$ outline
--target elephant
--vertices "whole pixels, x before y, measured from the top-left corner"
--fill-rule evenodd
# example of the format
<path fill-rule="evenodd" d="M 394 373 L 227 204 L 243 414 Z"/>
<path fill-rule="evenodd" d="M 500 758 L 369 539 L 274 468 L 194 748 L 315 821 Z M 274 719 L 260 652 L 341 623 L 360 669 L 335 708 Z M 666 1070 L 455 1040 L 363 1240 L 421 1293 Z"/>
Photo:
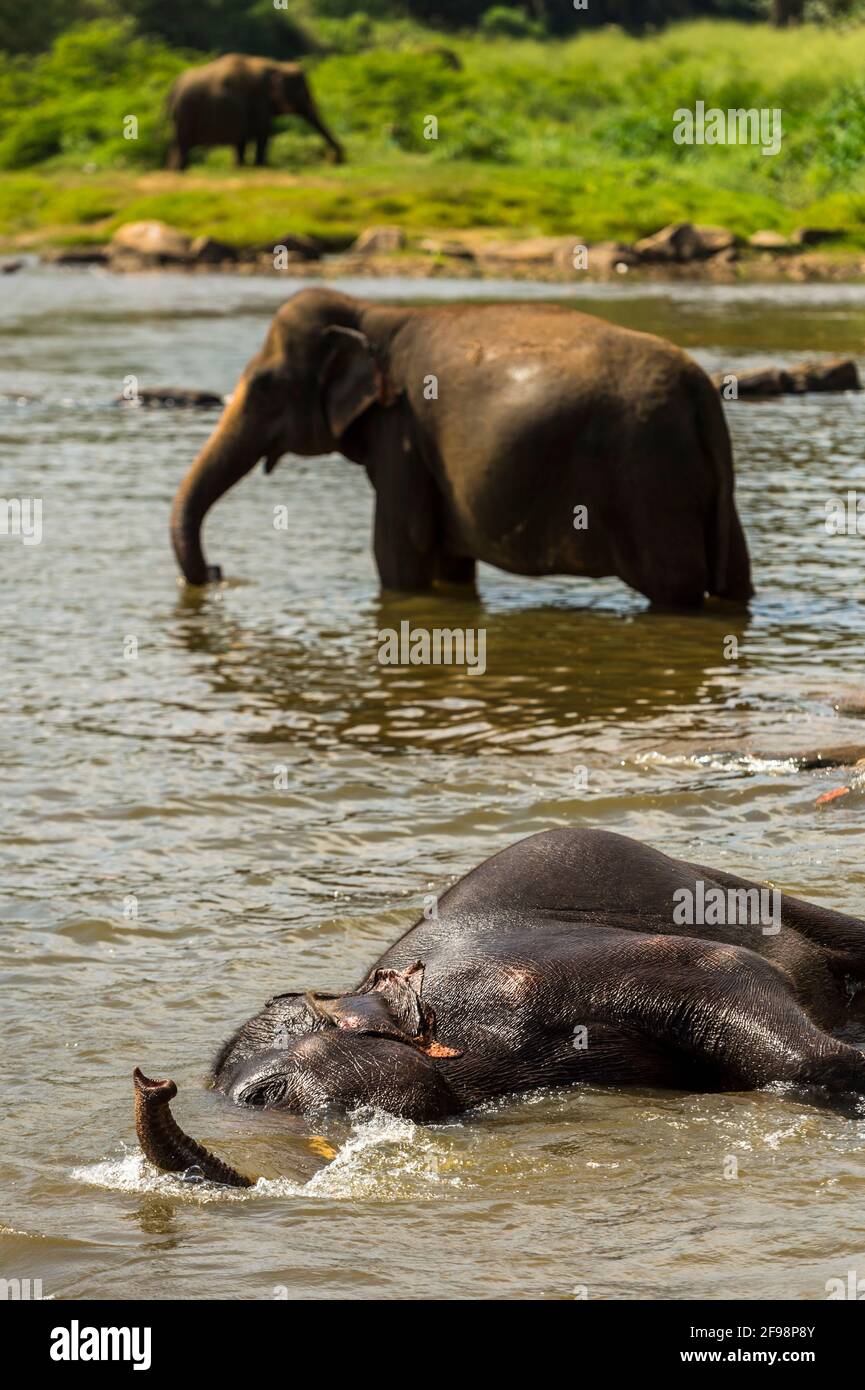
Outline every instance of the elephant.
<path fill-rule="evenodd" d="M 295 114 L 301 117 L 325 139 L 334 162 L 344 162 L 344 150 L 321 120 L 302 68 L 297 64 L 238 54 L 228 54 L 210 63 L 185 70 L 172 86 L 168 100 L 168 110 L 175 132 L 166 167 L 186 170 L 191 149 L 197 146 L 231 145 L 235 149 L 237 166 L 244 165 L 247 145 L 255 142 L 255 165 L 264 166 L 274 117 L 283 114 Z"/>
<path fill-rule="evenodd" d="M 268 474 L 286 451 L 305 457 L 337 452 L 365 468 L 375 494 L 373 548 L 383 589 L 422 592 L 440 583 L 473 586 L 477 560 L 518 575 L 617 576 L 657 605 L 688 608 L 701 606 L 706 592 L 743 603 L 752 595 L 748 550 L 735 506 L 731 443 L 718 393 L 700 367 L 682 351 L 658 337 L 625 329 L 560 305 L 502 304 L 411 307 L 377 304 L 322 287 L 301 289 L 277 311 L 261 349 L 246 366 L 219 423 L 177 489 L 170 522 L 174 551 L 188 584 L 201 585 L 222 575 L 205 561 L 200 532 L 207 510 L 262 459 Z"/>
<path fill-rule="evenodd" d="M 833 1032 L 865 1020 L 865 922 L 715 869 L 677 859 L 612 831 L 580 827 L 544 830 L 505 848 L 460 879 L 345 993 L 276 993 L 221 1046 L 212 1066 L 212 1085 L 240 1105 L 305 1114 L 370 1106 L 422 1123 L 442 1122 L 508 1093 L 583 1083 L 706 1092 L 750 1090 L 780 1083 L 813 1103 L 850 1112 L 865 1098 L 865 1055 Z M 169 1111 L 175 1083 L 150 1079 L 135 1069 L 137 1133 L 146 1156 L 161 1169 L 180 1172 L 196 1164 L 204 1178 L 242 1186 L 252 1182 L 182 1133 Z"/>

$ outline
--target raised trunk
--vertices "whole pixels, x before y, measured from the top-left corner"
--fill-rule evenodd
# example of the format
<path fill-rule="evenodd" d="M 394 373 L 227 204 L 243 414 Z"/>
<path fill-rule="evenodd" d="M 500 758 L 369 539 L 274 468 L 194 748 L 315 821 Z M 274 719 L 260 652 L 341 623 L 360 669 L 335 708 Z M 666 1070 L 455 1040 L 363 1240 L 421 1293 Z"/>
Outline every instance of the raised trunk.
<path fill-rule="evenodd" d="M 172 1080 L 153 1080 L 145 1077 L 138 1067 L 133 1073 L 135 1093 L 135 1119 L 138 1138 L 146 1157 L 157 1167 L 167 1172 L 182 1172 L 197 1166 L 204 1178 L 226 1185 L 245 1188 L 253 1185 L 252 1181 L 223 1162 L 183 1132 L 176 1123 L 171 1113 L 170 1102 L 177 1094 L 177 1087 Z"/>
<path fill-rule="evenodd" d="M 193 585 L 202 585 L 221 578 L 219 567 L 207 565 L 201 542 L 201 528 L 208 509 L 253 468 L 263 452 L 260 433 L 255 421 L 245 417 L 246 387 L 242 382 L 236 390 L 219 424 L 182 480 L 174 499 L 171 518 L 171 537 L 176 557 L 187 582 Z"/>

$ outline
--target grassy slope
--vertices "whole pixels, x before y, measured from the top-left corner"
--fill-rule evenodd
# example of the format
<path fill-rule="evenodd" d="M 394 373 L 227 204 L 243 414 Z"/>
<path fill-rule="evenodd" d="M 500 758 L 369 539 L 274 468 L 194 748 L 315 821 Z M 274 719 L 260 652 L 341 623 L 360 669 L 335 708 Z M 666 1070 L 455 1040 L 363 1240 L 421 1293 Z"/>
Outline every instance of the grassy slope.
<path fill-rule="evenodd" d="M 271 146 L 274 169 L 234 173 L 228 151 L 215 151 L 185 176 L 155 170 L 164 145 L 163 93 L 185 57 L 115 34 L 110 54 L 91 37 L 71 40 L 74 62 L 62 53 L 36 67 L 22 102 L 21 77 L 0 68 L 0 163 L 22 163 L 41 149 L 47 160 L 0 175 L 0 235 L 36 241 L 102 239 L 124 219 L 159 216 L 193 233 L 208 232 L 244 244 L 297 230 L 343 240 L 372 222 L 394 222 L 419 231 L 485 226 L 528 232 L 573 233 L 584 239 L 639 236 L 679 217 L 726 225 L 744 234 L 765 226 L 786 230 L 805 222 L 839 227 L 851 244 L 865 244 L 865 29 L 776 32 L 768 28 L 704 22 L 677 27 L 644 41 L 603 30 L 563 44 L 447 39 L 463 60 L 463 72 L 453 72 L 432 52 L 396 51 L 392 41 L 367 53 L 329 56 L 315 64 L 313 83 L 326 118 L 346 145 L 351 163 L 340 169 L 321 163 L 321 143 L 288 125 Z M 710 106 L 783 108 L 785 138 L 781 154 L 771 159 L 752 147 L 678 147 L 672 143 L 672 112 L 700 98 Z M 138 114 L 142 138 L 126 143 L 117 132 L 124 114 Z M 439 118 L 439 140 L 424 141 L 421 122 L 428 113 Z M 111 88 L 104 87 L 105 71 L 118 73 Z"/>

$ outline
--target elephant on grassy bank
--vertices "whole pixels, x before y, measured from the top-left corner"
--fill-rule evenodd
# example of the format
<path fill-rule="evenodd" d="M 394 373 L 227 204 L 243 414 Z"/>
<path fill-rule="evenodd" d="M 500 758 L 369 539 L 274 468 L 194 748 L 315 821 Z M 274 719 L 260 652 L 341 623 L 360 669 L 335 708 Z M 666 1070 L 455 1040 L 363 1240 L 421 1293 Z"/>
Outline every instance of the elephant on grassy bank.
<path fill-rule="evenodd" d="M 285 113 L 298 115 L 323 137 L 335 162 L 342 163 L 345 156 L 341 146 L 322 121 L 302 70 L 298 64 L 236 54 L 228 54 L 208 64 L 186 70 L 175 82 L 169 95 L 168 110 L 174 126 L 174 138 L 168 155 L 168 167 L 182 170 L 187 167 L 190 152 L 194 147 L 228 145 L 234 148 L 238 165 L 244 165 L 247 146 L 252 142 L 255 147 L 255 165 L 264 166 L 274 118 Z"/>
<path fill-rule="evenodd" d="M 477 560 L 519 575 L 616 576 L 659 605 L 696 607 L 707 593 L 745 602 L 752 594 L 747 546 L 735 506 L 731 445 L 718 393 L 698 364 L 670 343 L 561 306 L 529 303 L 400 307 L 367 302 L 323 287 L 299 291 L 276 313 L 262 348 L 245 368 L 222 419 L 177 490 L 170 524 L 175 552 L 186 581 L 197 586 L 221 575 L 205 562 L 200 531 L 209 508 L 263 458 L 268 473 L 285 452 L 310 456 L 336 451 L 365 468 L 375 493 L 374 552 L 382 587 L 393 590 L 427 590 L 438 581 L 473 584 Z"/>
<path fill-rule="evenodd" d="M 713 869 L 675 859 L 613 832 L 559 828 L 531 836 L 487 860 L 442 895 L 435 917 L 421 919 L 373 965 L 362 981 L 345 992 L 276 994 L 225 1042 L 212 1065 L 213 1085 L 240 1105 L 305 1114 L 370 1105 L 421 1122 L 436 1122 L 510 1092 L 574 1084 L 661 1087 L 703 1092 L 742 1091 L 782 1082 L 815 1103 L 852 1109 L 865 1095 L 865 1055 L 832 1033 L 865 1018 L 865 923 Z M 151 1081 L 136 1070 L 136 1125 L 146 1157 L 169 1172 L 200 1166 L 203 1177 L 244 1187 L 251 1182 L 187 1137 L 171 1117 L 172 1081 Z"/>

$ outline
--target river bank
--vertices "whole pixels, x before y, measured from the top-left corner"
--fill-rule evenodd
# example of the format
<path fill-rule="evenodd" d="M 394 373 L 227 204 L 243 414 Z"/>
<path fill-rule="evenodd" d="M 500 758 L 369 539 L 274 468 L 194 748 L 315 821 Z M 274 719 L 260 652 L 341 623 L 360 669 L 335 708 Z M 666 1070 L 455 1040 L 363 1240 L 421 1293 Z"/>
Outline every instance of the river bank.
<path fill-rule="evenodd" d="M 409 235 L 398 225 L 369 226 L 345 248 L 333 249 L 323 240 L 290 231 L 257 245 L 237 245 L 206 234 L 193 237 L 157 219 L 121 224 L 109 240 L 47 246 L 38 259 L 53 266 L 94 266 L 114 272 L 167 271 L 194 274 L 221 272 L 249 275 L 283 275 L 312 280 L 341 278 L 490 279 L 562 284 L 630 278 L 639 282 L 698 281 L 724 283 L 747 282 L 855 282 L 865 277 L 865 252 L 834 246 L 823 250 L 821 242 L 834 240 L 831 229 L 800 228 L 789 239 L 767 229 L 745 240 L 726 228 L 674 223 L 640 240 L 584 242 L 569 236 L 508 237 L 505 229 L 475 228 L 448 234 Z M 26 257 L 12 256 L 0 263 L 0 270 L 10 274 L 28 262 Z"/>

